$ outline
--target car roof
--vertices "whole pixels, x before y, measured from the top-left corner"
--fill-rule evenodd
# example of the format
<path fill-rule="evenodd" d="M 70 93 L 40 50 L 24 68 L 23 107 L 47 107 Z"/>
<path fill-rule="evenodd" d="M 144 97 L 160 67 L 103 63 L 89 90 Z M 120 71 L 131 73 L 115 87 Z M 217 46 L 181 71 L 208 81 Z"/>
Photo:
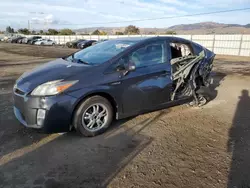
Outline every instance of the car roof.
<path fill-rule="evenodd" d="M 158 39 L 163 40 L 176 41 L 176 42 L 180 41 L 185 42 L 192 42 L 183 38 L 176 37 L 170 36 L 160 36 L 150 37 L 144 36 L 146 37 L 141 36 L 143 37 L 124 37 L 113 39 L 110 40 L 125 41 L 134 41 L 138 42 L 149 41 Z"/>

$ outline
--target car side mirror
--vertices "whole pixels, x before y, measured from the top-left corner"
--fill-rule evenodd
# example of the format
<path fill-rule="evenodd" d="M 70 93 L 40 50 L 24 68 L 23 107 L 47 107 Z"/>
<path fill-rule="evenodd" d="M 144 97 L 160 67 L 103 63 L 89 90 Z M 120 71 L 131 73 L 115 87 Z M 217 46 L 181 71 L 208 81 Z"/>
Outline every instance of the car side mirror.
<path fill-rule="evenodd" d="M 131 61 L 129 61 L 126 66 L 125 69 L 124 73 L 123 71 L 123 76 L 127 75 L 129 72 L 134 71 L 135 71 L 136 67 L 135 63 Z"/>
<path fill-rule="evenodd" d="M 128 62 L 127 71 L 134 71 L 136 68 L 136 66 L 134 62 L 130 61 Z"/>

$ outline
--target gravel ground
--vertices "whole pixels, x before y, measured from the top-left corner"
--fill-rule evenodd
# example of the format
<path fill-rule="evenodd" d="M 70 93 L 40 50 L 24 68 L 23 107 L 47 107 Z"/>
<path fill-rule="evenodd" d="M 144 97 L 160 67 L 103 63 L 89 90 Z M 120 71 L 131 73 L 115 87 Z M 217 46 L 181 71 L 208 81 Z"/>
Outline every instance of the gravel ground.
<path fill-rule="evenodd" d="M 178 187 L 192 188 L 196 187 L 223 188 L 250 188 L 250 99 L 249 95 L 250 85 L 250 58 L 223 56 L 217 56 L 215 60 L 214 75 L 215 80 L 210 93 L 212 100 L 206 105 L 201 108 L 195 107 L 191 108 L 184 105 L 162 110 L 115 122 L 107 132 L 94 138 L 82 138 L 74 132 L 61 134 L 43 134 L 33 130 L 24 128 L 15 120 L 12 110 L 12 102 L 11 91 L 16 78 L 24 72 L 51 59 L 71 53 L 75 50 L 65 48 L 41 47 L 0 43 L 0 183 L 0 187 L 61 187 L 115 187 L 161 187 L 174 188 Z"/>

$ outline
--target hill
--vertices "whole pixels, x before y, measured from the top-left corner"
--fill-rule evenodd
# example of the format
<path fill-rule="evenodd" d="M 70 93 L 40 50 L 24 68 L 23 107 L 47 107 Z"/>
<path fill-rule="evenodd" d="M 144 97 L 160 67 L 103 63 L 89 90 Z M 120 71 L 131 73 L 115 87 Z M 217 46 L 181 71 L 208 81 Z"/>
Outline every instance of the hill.
<path fill-rule="evenodd" d="M 175 25 L 168 28 L 140 28 L 141 35 L 142 34 L 164 34 L 168 31 L 174 31 L 178 34 L 242 34 L 250 34 L 250 24 L 245 25 L 233 24 L 227 24 L 212 22 L 200 22 L 202 23 L 187 24 Z M 91 33 L 97 29 L 100 30 L 107 32 L 109 34 L 115 34 L 115 32 L 123 32 L 125 28 L 126 27 L 92 27 L 88 28 L 84 28 L 75 30 L 77 33 L 83 33 L 87 34 Z"/>

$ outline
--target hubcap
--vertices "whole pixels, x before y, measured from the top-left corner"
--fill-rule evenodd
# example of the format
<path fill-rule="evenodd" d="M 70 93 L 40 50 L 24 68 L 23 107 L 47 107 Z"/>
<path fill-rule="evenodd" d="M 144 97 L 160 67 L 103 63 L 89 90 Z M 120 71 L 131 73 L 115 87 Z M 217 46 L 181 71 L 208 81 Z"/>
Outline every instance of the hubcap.
<path fill-rule="evenodd" d="M 104 127 L 106 125 L 108 118 L 108 111 L 105 105 L 98 103 L 99 104 L 94 104 L 89 107 L 85 111 L 82 116 L 82 125 L 88 130 L 92 132 L 97 131 Z"/>

